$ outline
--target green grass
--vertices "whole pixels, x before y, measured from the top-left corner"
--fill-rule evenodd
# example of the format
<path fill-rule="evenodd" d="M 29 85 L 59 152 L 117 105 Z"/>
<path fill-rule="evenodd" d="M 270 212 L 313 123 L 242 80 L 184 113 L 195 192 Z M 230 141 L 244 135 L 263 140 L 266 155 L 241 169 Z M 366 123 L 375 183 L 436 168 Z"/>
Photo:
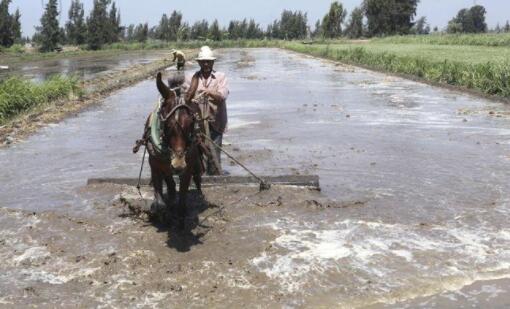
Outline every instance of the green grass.
<path fill-rule="evenodd" d="M 436 46 L 425 44 L 404 44 L 400 45 L 375 43 L 355 44 L 329 44 L 305 45 L 294 42 L 284 44 L 284 48 L 300 52 L 356 65 L 362 65 L 379 70 L 395 73 L 412 75 L 428 81 L 454 85 L 473 89 L 485 94 L 510 98 L 510 62 L 508 57 L 510 50 L 505 48 L 482 47 Z"/>
<path fill-rule="evenodd" d="M 266 47 L 275 47 L 280 46 L 279 41 L 267 40 L 230 40 L 216 41 L 208 40 L 206 41 L 188 41 L 174 42 L 152 41 L 148 41 L 144 43 L 134 42 L 128 42 L 116 43 L 104 46 L 102 50 L 135 50 L 158 49 L 169 49 L 173 48 L 186 49 L 193 49 L 198 48 L 204 45 L 208 45 L 212 48 L 243 48 Z"/>
<path fill-rule="evenodd" d="M 441 62 L 445 61 L 460 62 L 468 64 L 481 64 L 489 62 L 495 62 L 499 63 L 507 61 L 510 61 L 510 48 L 497 47 L 475 46 L 438 45 L 428 44 L 419 44 L 415 43 L 409 44 L 400 44 L 382 43 L 378 41 L 374 42 L 357 44 L 315 44 L 312 46 L 320 46 L 323 48 L 329 47 L 330 49 L 339 50 L 347 50 L 361 47 L 373 53 L 390 53 L 398 57 L 404 57 L 409 56 L 423 58 L 435 62 Z"/>
<path fill-rule="evenodd" d="M 8 48 L 7 48 L 0 45 L 0 53 L 5 53 L 18 54 L 22 54 L 24 53 L 24 49 L 23 45 L 19 44 L 15 44 Z"/>
<path fill-rule="evenodd" d="M 79 82 L 77 78 L 71 77 L 55 76 L 41 84 L 35 84 L 29 81 L 16 77 L 12 77 L 0 82 L 0 125 L 21 113 L 46 103 L 60 99 L 68 98 L 73 95 L 81 95 L 81 90 L 79 87 Z"/>
<path fill-rule="evenodd" d="M 442 34 L 420 35 L 394 36 L 372 40 L 372 42 L 402 44 L 423 44 L 446 45 L 460 45 L 483 46 L 497 46 L 510 47 L 510 33 L 501 33 L 499 34 L 494 33 L 490 34 Z"/>

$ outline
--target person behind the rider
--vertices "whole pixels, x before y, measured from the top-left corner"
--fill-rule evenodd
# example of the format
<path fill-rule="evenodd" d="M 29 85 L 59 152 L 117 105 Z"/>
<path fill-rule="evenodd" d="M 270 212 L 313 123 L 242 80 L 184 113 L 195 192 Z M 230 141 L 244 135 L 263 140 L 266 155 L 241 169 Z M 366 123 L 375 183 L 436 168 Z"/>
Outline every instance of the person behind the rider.
<path fill-rule="evenodd" d="M 175 62 L 177 59 L 177 70 L 181 70 L 184 68 L 185 62 L 185 55 L 182 51 L 173 49 L 171 52 L 172 52 L 173 58 L 172 62 Z"/>
<path fill-rule="evenodd" d="M 218 72 L 213 70 L 215 58 L 211 49 L 207 46 L 203 46 L 200 51 L 196 60 L 200 66 L 200 70 L 191 75 L 186 76 L 184 87 L 187 91 L 185 94 L 185 103 L 190 104 L 194 98 L 196 98 L 201 95 L 206 95 L 209 100 L 209 115 L 211 120 L 209 123 L 211 138 L 221 148 L 223 135 L 225 131 L 227 123 L 227 112 L 226 101 L 229 94 L 227 78 L 224 73 Z M 216 151 L 216 157 L 220 160 L 221 151 L 217 148 L 212 151 Z M 214 169 L 212 169 L 209 161 L 208 173 L 211 174 Z M 221 173 L 221 163 L 219 167 Z"/>

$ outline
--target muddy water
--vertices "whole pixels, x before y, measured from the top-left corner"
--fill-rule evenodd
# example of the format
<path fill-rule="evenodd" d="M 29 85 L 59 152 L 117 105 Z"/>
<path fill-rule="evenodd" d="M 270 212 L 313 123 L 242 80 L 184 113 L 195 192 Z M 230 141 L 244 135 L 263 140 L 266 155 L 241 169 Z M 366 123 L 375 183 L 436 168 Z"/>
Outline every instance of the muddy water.
<path fill-rule="evenodd" d="M 216 204 L 196 216 L 210 228 L 195 225 L 184 240 L 177 241 L 172 229 L 163 233 L 152 225 L 118 216 L 120 201 L 136 201 L 131 188 L 84 188 L 87 177 L 136 177 L 141 157 L 129 153 L 133 141 L 139 137 L 144 119 L 156 100 L 154 81 L 146 81 L 109 97 L 102 106 L 47 128 L 23 143 L 0 152 L 2 206 L 13 210 L 3 209 L 0 254 L 9 262 L 4 267 L 3 281 L 16 284 L 0 285 L 5 294 L 0 303 L 8 304 L 22 300 L 27 303 L 51 301 L 52 291 L 61 291 L 58 304 L 76 304 L 73 295 L 87 289 L 85 304 L 129 304 L 164 307 L 168 302 L 241 306 L 247 304 L 301 306 L 432 306 L 453 307 L 482 304 L 505 307 L 510 275 L 510 234 L 509 218 L 510 174 L 510 119 L 501 116 L 509 107 L 433 87 L 277 50 L 224 50 L 216 66 L 230 77 L 229 129 L 224 139 L 228 149 L 260 174 L 319 173 L 324 194 L 278 189 L 261 196 L 243 189 L 207 192 L 205 196 Z M 235 175 L 243 172 L 224 159 L 224 168 Z M 116 263 L 132 267 L 110 266 Z"/>
<path fill-rule="evenodd" d="M 167 51 L 158 51 L 128 52 L 121 51 L 111 55 L 103 55 L 99 56 L 91 55 L 79 56 L 46 60 L 31 61 L 10 65 L 10 70 L 0 72 L 0 79 L 10 75 L 22 76 L 37 82 L 43 81 L 56 74 L 73 75 L 85 80 L 93 78 L 103 72 L 114 70 L 121 70 L 134 65 L 139 64 L 143 65 L 155 60 L 170 56 Z"/>

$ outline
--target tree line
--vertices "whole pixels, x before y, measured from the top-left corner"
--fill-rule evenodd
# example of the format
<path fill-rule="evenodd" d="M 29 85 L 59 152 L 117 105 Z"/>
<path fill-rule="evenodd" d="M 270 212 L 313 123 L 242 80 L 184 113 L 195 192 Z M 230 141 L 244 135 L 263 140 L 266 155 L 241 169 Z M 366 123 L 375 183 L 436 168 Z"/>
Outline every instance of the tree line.
<path fill-rule="evenodd" d="M 87 44 L 88 48 L 94 50 L 100 49 L 104 44 L 115 43 L 122 39 L 123 28 L 121 24 L 120 10 L 116 7 L 116 3 L 109 0 L 94 0 L 92 9 L 89 15 L 86 19 L 83 5 L 79 0 L 72 0 L 70 8 L 68 12 L 68 21 L 62 28 L 59 24 L 58 19 L 59 14 L 57 6 L 59 0 L 48 0 L 42 17 L 40 26 L 36 27 L 36 32 L 32 40 L 40 45 L 40 50 L 44 52 L 54 50 L 60 45 L 65 44 L 80 45 Z"/>
<path fill-rule="evenodd" d="M 9 6 L 12 0 L 1 0 L 0 3 L 0 46 L 10 47 L 15 43 L 21 41 L 21 25 L 20 20 L 21 14 L 18 8 L 13 15 L 9 13 Z"/>
<path fill-rule="evenodd" d="M 416 19 L 416 11 L 420 0 L 365 0 L 349 14 L 340 1 L 334 1 L 324 16 L 315 22 L 314 31 L 309 28 L 307 13 L 299 11 L 284 10 L 281 15 L 264 29 L 253 19 L 233 20 L 225 27 L 221 27 L 217 21 L 200 20 L 190 24 L 183 19 L 182 13 L 174 10 L 170 15 L 163 14 L 158 24 L 152 27 L 147 23 L 133 24 L 122 27 L 120 11 L 113 0 L 94 0 L 92 9 L 86 19 L 83 4 L 80 0 L 72 0 L 65 25 L 59 26 L 58 0 L 48 0 L 42 17 L 32 40 L 39 45 L 41 51 L 52 51 L 64 44 L 84 45 L 93 50 L 100 49 L 104 45 L 121 41 L 136 42 L 144 42 L 150 39 L 166 41 L 175 41 L 198 40 L 277 39 L 289 40 L 311 38 L 334 38 L 345 37 L 354 38 L 414 34 L 427 34 L 432 31 L 424 16 Z M 486 9 L 479 4 L 470 8 L 462 9 L 448 24 L 446 31 L 450 33 L 481 33 L 489 31 L 485 21 Z M 10 0 L 0 0 L 0 45 L 8 47 L 16 43 L 22 43 L 20 20 L 21 14 L 17 9 L 13 14 L 9 13 Z M 510 25 L 507 20 L 505 27 L 496 26 L 495 32 L 510 32 Z M 438 31 L 437 26 L 433 31 Z"/>

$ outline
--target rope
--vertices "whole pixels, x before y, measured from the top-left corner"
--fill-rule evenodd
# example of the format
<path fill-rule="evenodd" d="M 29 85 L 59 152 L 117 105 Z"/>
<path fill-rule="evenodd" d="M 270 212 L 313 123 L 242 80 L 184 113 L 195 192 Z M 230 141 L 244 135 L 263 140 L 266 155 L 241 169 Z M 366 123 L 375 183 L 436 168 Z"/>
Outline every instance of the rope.
<path fill-rule="evenodd" d="M 141 182 L 141 177 L 145 160 L 146 152 L 147 152 L 147 148 L 145 145 L 144 150 L 144 152 L 143 156 L 140 170 L 138 179 L 137 186 L 136 187 L 141 199 L 144 200 L 146 206 L 147 206 L 147 202 L 146 201 L 143 197 L 140 190 L 141 186 L 140 184 Z"/>
<path fill-rule="evenodd" d="M 258 180 L 260 184 L 260 191 L 268 190 L 271 186 L 271 184 L 265 181 L 256 175 L 244 165 L 235 158 L 221 147 L 214 142 L 207 134 L 201 133 L 202 136 L 206 139 L 213 145 L 228 156 L 232 160 L 237 164 L 247 171 L 250 175 Z M 204 92 L 202 92 L 196 98 L 192 100 L 195 103 L 200 104 L 204 104 L 202 101 L 205 99 Z M 205 121 L 205 128 L 207 132 L 208 126 L 208 122 L 209 120 L 207 115 L 203 120 Z M 205 103 L 205 110 L 208 112 L 208 107 Z M 217 165 L 216 161 L 214 160 L 215 165 Z"/>
<path fill-rule="evenodd" d="M 240 166 L 250 174 L 250 175 L 258 180 L 260 184 L 260 191 L 262 191 L 270 189 L 271 185 L 271 184 L 265 181 L 261 178 L 255 174 L 244 165 L 231 155 L 225 150 L 214 142 L 210 137 L 202 133 L 200 134 L 204 137 L 216 147 L 221 151 L 227 155 L 233 161 Z"/>

